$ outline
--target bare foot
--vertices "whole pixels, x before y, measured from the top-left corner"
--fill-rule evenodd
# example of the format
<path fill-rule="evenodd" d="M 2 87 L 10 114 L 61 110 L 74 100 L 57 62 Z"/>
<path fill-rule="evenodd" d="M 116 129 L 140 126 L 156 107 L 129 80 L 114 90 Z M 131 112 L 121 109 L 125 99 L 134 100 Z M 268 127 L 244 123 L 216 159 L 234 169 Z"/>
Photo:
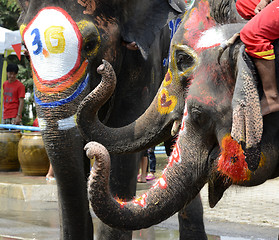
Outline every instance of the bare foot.
<path fill-rule="evenodd" d="M 50 164 L 48 172 L 46 176 L 46 180 L 49 181 L 54 181 L 55 179 L 53 170 L 52 165 L 53 164 Z"/>
<path fill-rule="evenodd" d="M 146 183 L 146 176 L 141 175 L 139 179 L 138 177 L 138 183 Z"/>
<path fill-rule="evenodd" d="M 272 97 L 266 98 L 264 95 L 261 101 L 262 116 L 268 115 L 268 114 L 279 111 L 279 96 L 277 95 L 276 97 Z"/>
<path fill-rule="evenodd" d="M 56 180 L 54 176 L 48 175 L 46 175 L 46 181 L 48 182 L 52 182 Z"/>

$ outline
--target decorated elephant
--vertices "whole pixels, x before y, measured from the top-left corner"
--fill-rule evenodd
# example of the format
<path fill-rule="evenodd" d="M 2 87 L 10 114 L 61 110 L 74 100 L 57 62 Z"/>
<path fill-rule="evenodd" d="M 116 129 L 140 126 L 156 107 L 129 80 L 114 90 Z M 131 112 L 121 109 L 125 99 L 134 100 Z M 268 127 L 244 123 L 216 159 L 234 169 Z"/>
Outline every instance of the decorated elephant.
<path fill-rule="evenodd" d="M 99 111 L 99 115 L 103 122 L 112 127 L 118 127 L 130 123 L 135 119 L 145 110 L 156 93 L 167 69 L 170 39 L 176 28 L 184 11 L 191 7 L 191 3 L 176 1 L 158 0 L 102 1 L 84 0 L 52 1 L 19 0 L 22 11 L 19 21 L 20 30 L 25 45 L 30 57 L 33 72 L 35 100 L 39 123 L 46 149 L 54 170 L 58 191 L 61 224 L 60 239 L 93 239 L 93 226 L 87 197 L 86 182 L 90 167 L 83 150 L 85 143 L 77 128 L 76 119 L 76 111 L 79 104 L 89 92 L 97 86 L 100 81 L 100 75 L 95 71 L 104 59 L 111 63 L 117 76 L 116 90 L 106 105 Z M 135 195 L 136 189 L 137 162 L 141 155 L 137 153 L 112 157 L 117 160 L 112 165 L 111 188 L 112 192 L 122 198 L 130 199 Z M 102 235 L 102 239 L 130 239 L 132 232 L 115 231 L 103 225 L 98 234 Z"/>
<path fill-rule="evenodd" d="M 170 111 L 176 111 L 170 104 L 183 90 L 186 97 L 184 114 L 176 143 L 168 164 L 162 175 L 150 189 L 141 196 L 129 201 L 113 197 L 108 186 L 110 175 L 110 159 L 108 150 L 118 152 L 132 151 L 138 148 L 141 144 L 134 146 L 118 144 L 115 150 L 109 142 L 98 139 L 102 144 L 95 142 L 88 143 L 85 148 L 87 155 L 91 160 L 95 156 L 95 163 L 92 169 L 88 184 L 89 198 L 95 213 L 104 223 L 116 228 L 130 230 L 146 228 L 165 220 L 191 202 L 207 182 L 209 187 L 209 202 L 211 207 L 215 206 L 222 197 L 225 190 L 233 184 L 245 186 L 253 186 L 261 184 L 267 180 L 279 176 L 278 146 L 279 148 L 278 124 L 279 112 L 262 117 L 260 107 L 261 87 L 254 64 L 244 51 L 244 44 L 238 39 L 227 48 L 227 40 L 240 31 L 244 25 L 240 23 L 219 25 L 210 15 L 209 3 L 205 0 L 200 0 L 184 18 L 171 43 L 170 56 L 170 69 L 173 65 L 175 70 L 169 70 L 160 89 L 151 105 L 142 117 L 147 119 L 146 126 L 150 123 L 148 117 L 160 113 L 162 99 L 167 99 Z M 137 138 L 138 128 L 141 118 L 131 124 L 120 129 L 110 129 L 100 124 L 95 116 L 89 132 L 82 131 L 90 139 L 103 132 L 115 141 L 119 138 L 124 138 L 122 134 L 129 136 L 129 132 L 133 132 L 133 136 Z M 106 63 L 99 68 L 99 72 L 103 75 L 103 82 L 107 85 L 112 85 L 115 80 L 112 67 Z M 156 133 L 150 133 L 151 137 L 150 142 L 156 143 Z M 88 99 L 98 98 L 98 91 L 94 91 Z M 98 106 L 93 106 L 91 110 L 96 113 Z M 119 136 L 114 136 L 114 131 Z"/>

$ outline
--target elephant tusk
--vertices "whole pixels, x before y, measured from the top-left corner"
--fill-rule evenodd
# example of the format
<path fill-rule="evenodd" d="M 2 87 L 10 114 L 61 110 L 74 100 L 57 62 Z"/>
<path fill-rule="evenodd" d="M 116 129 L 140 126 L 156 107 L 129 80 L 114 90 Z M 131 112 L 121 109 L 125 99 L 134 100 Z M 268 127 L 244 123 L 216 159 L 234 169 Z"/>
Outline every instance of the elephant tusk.
<path fill-rule="evenodd" d="M 178 133 L 179 129 L 180 129 L 181 119 L 179 120 L 175 120 L 172 127 L 171 131 L 171 135 L 174 136 Z"/>
<path fill-rule="evenodd" d="M 220 66 L 220 60 L 223 53 L 227 48 L 234 44 L 236 40 L 240 35 L 240 33 L 235 33 L 231 38 L 227 40 L 222 43 L 221 44 L 218 50 L 219 54 L 218 53 L 218 57 L 217 59 Z"/>

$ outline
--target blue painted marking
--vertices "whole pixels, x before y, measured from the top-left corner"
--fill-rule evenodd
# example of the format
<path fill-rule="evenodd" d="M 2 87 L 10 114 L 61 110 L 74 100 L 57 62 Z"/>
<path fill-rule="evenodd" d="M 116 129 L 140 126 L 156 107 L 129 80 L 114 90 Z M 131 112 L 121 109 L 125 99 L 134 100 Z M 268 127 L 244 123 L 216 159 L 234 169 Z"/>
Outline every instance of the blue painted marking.
<path fill-rule="evenodd" d="M 35 102 L 41 106 L 42 107 L 48 107 L 52 108 L 57 107 L 63 105 L 72 101 L 81 94 L 81 93 L 85 88 L 87 85 L 89 81 L 89 74 L 87 74 L 86 78 L 84 80 L 79 86 L 75 92 L 70 96 L 68 98 L 59 100 L 60 101 L 48 102 L 42 102 L 36 95 L 34 91 L 34 96 Z"/>
<path fill-rule="evenodd" d="M 180 24 L 181 22 L 181 18 L 176 18 L 178 19 L 174 19 L 169 22 L 169 28 L 171 31 L 170 37 L 170 41 L 171 41 Z M 164 67 L 168 66 L 169 62 L 169 59 L 170 53 L 169 51 L 168 58 L 163 59 L 163 65 Z"/>
<path fill-rule="evenodd" d="M 33 46 L 37 45 L 37 49 L 32 52 L 36 55 L 37 55 L 41 53 L 43 49 L 41 40 L 40 35 L 39 29 L 37 28 L 35 28 L 31 33 L 31 35 L 35 34 L 34 41 L 33 39 L 32 46 Z"/>

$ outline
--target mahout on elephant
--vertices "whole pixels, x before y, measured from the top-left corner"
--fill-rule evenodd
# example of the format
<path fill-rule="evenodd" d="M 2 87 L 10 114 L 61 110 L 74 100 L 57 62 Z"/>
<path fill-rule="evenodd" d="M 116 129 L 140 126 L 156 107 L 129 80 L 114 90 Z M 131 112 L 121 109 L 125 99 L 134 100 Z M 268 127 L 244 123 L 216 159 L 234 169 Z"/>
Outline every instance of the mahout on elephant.
<path fill-rule="evenodd" d="M 138 138 L 138 129 L 144 128 L 145 117 L 148 125 L 150 119 L 161 111 L 161 103 L 168 103 L 168 110 L 175 113 L 181 107 L 178 94 L 186 97 L 184 113 L 177 141 L 167 166 L 158 180 L 146 193 L 128 202 L 120 198 L 114 199 L 108 187 L 110 163 L 109 152 L 118 152 L 133 151 L 141 147 L 141 143 L 132 146 L 127 143 L 117 145 L 115 150 L 113 145 L 103 139 L 98 139 L 102 144 L 95 142 L 88 143 L 85 148 L 88 157 L 96 159 L 88 183 L 89 198 L 95 213 L 104 222 L 110 226 L 130 230 L 146 228 L 164 220 L 180 210 L 194 199 L 204 185 L 208 182 L 209 190 L 209 202 L 211 207 L 215 206 L 222 197 L 225 190 L 233 184 L 244 186 L 253 186 L 261 184 L 268 180 L 279 176 L 279 139 L 278 112 L 261 117 L 260 99 L 262 94 L 260 81 L 254 64 L 245 52 L 243 43 L 238 39 L 220 54 L 220 47 L 232 36 L 241 30 L 245 23 L 227 24 L 219 25 L 210 16 L 210 7 L 207 1 L 201 0 L 188 14 L 192 16 L 184 18 L 171 43 L 170 52 L 170 67 L 160 88 L 152 103 L 144 114 L 132 124 L 119 129 L 108 128 L 100 123 L 95 115 L 91 118 L 95 121 L 86 129 L 80 130 L 89 138 L 95 138 L 98 134 L 112 132 L 109 136 L 115 141 L 132 131 L 134 138 Z M 104 63 L 100 72 L 103 76 L 103 81 L 110 85 L 106 80 L 116 80 L 105 75 L 114 71 L 109 64 Z M 149 142 L 156 143 L 157 138 L 156 133 L 149 133 L 152 137 Z M 166 114 L 162 121 L 167 125 L 170 118 L 172 114 Z M 97 98 L 98 92 L 91 93 L 86 100 Z M 274 48 L 277 56 L 279 46 L 277 41 Z M 92 106 L 93 113 L 98 112 L 98 106 Z M 89 104 L 85 102 L 83 106 L 87 108 Z M 176 102 L 175 107 L 171 108 L 173 102 Z M 83 110 L 79 109 L 81 115 Z"/>
<path fill-rule="evenodd" d="M 83 149 L 85 142 L 78 131 L 76 121 L 76 111 L 79 104 L 89 92 L 97 86 L 100 81 L 100 75 L 95 71 L 104 59 L 111 63 L 117 76 L 116 90 L 111 98 L 99 112 L 100 117 L 108 126 L 117 127 L 125 125 L 133 121 L 145 110 L 156 93 L 167 68 L 170 38 L 173 34 L 183 13 L 191 4 L 179 1 L 157 0 L 153 1 L 145 0 L 114 1 L 104 0 L 70 0 L 66 1 L 50 0 L 37 1 L 33 0 L 17 0 L 23 10 L 18 22 L 24 43 L 29 53 L 33 72 L 35 99 L 39 123 L 46 149 L 54 170 L 58 189 L 60 221 L 61 228 L 60 239 L 93 239 L 93 226 L 87 196 L 86 182 L 90 167 Z M 140 155 L 136 153 L 118 156 L 114 155 L 111 168 L 111 191 L 122 198 L 130 199 L 135 195 L 136 189 L 137 162 Z M 98 234 L 100 239 L 131 239 L 131 232 L 114 230 L 102 224 Z"/>

